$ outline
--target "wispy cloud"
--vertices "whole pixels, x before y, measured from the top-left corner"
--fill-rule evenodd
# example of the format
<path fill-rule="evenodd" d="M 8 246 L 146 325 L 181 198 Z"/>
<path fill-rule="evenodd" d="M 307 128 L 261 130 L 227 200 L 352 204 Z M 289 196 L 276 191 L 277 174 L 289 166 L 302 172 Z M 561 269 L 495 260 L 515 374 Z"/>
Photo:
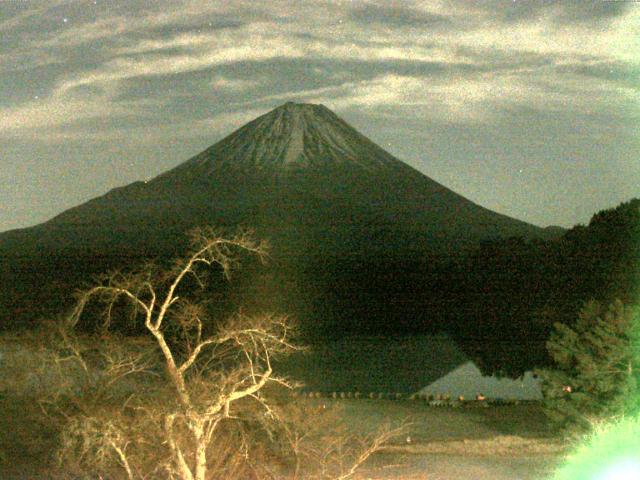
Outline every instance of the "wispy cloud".
<path fill-rule="evenodd" d="M 451 62 L 465 60 L 451 49 L 418 44 L 396 44 L 384 42 L 351 42 L 320 40 L 313 38 L 301 38 L 279 33 L 263 33 L 255 30 L 267 30 L 265 26 L 253 26 L 249 29 L 244 29 L 233 34 L 216 32 L 204 34 L 186 34 L 165 39 L 147 40 L 112 51 L 114 58 L 105 62 L 97 69 L 72 75 L 59 84 L 58 89 L 62 92 L 84 85 L 96 83 L 115 82 L 134 77 L 169 75 L 212 68 L 220 65 L 244 62 L 262 62 L 275 59 L 296 59 L 382 61 L 395 60 L 402 61 Z"/>
<path fill-rule="evenodd" d="M 11 7 L 15 9 L 15 13 L 7 18 L 0 17 L 0 32 L 9 32 L 17 28 L 23 27 L 29 23 L 32 19 L 38 18 L 46 14 L 59 5 L 63 3 L 63 1 L 57 0 L 53 0 L 44 4 L 33 6 L 26 2 L 16 2 L 12 5 L 3 5 L 3 8 Z"/>
<path fill-rule="evenodd" d="M 375 23 L 392 27 L 404 27 L 432 29 L 450 27 L 452 24 L 451 16 L 438 13 L 433 13 L 423 8 L 422 9 L 417 6 L 409 6 L 396 3 L 391 3 L 379 4 L 366 2 L 368 3 L 357 5 L 350 9 L 349 14 L 349 18 L 364 25 L 368 25 Z"/>
<path fill-rule="evenodd" d="M 76 75 L 62 81 L 58 86 L 58 91 L 62 93 L 78 87 L 98 83 L 102 84 L 137 77 L 171 75 L 214 67 L 220 65 L 245 61 L 263 61 L 275 58 L 302 58 L 305 52 L 290 42 L 280 38 L 254 38 L 254 43 L 235 44 L 231 39 L 214 43 L 214 39 L 207 42 L 199 35 L 196 43 L 190 43 L 190 52 L 171 55 L 165 55 L 154 52 L 146 55 L 118 57 L 106 62 L 99 68 L 93 71 Z M 260 44 L 262 48 L 255 48 L 255 44 Z"/>
<path fill-rule="evenodd" d="M 216 75 L 211 82 L 212 89 L 236 92 L 245 90 L 251 88 L 255 87 L 260 84 L 259 80 L 236 78 L 232 78 L 226 77 L 222 75 Z"/>
<path fill-rule="evenodd" d="M 56 98 L 43 99 L 12 108 L 5 108 L 1 110 L 0 119 L 0 135 L 25 135 L 32 136 L 33 131 L 70 124 L 89 118 L 104 117 L 115 113 L 113 108 L 108 104 L 98 101 L 66 100 L 62 101 Z"/>
<path fill-rule="evenodd" d="M 555 81 L 549 79 L 547 69 L 515 69 L 510 71 L 495 73 L 478 73 L 473 76 L 446 76 L 438 78 L 428 78 L 415 76 L 388 74 L 357 82 L 346 82 L 336 85 L 314 89 L 292 90 L 255 99 L 251 103 L 293 99 L 325 104 L 337 110 L 355 107 L 369 109 L 375 109 L 381 107 L 416 108 L 415 113 L 419 112 L 435 120 L 444 120 L 448 122 L 490 122 L 504 109 L 533 106 L 542 110 L 565 110 L 585 114 L 610 108 L 616 105 L 621 108 L 632 101 L 640 106 L 640 92 L 634 88 L 605 84 L 596 79 L 591 79 L 568 73 L 562 80 L 563 87 L 559 88 Z"/>
<path fill-rule="evenodd" d="M 223 93 L 225 102 L 237 106 L 293 98 L 323 101 L 337 108 L 391 106 L 429 106 L 429 113 L 446 121 L 488 121 L 501 106 L 530 104 L 538 108 L 588 109 L 589 103 L 637 101 L 637 91 L 631 83 L 621 85 L 618 80 L 579 73 L 590 62 L 638 66 L 639 39 L 632 32 L 640 26 L 640 9 L 579 3 L 536 2 L 514 5 L 493 1 L 482 4 L 468 0 L 390 3 L 380 1 L 295 4 L 281 0 L 256 8 L 249 3 L 239 2 L 232 8 L 216 2 L 188 1 L 127 12 L 117 8 L 50 32 L 35 32 L 34 39 L 27 41 L 23 52 L 0 52 L 0 70 L 15 66 L 22 53 L 30 65 L 69 64 L 69 69 L 57 72 L 46 100 L 1 109 L 0 132 L 13 132 L 54 125 L 60 126 L 91 117 L 115 118 L 123 108 L 137 108 L 123 103 L 119 95 L 132 81 L 179 82 L 189 73 L 208 72 L 203 80 L 189 84 L 194 97 Z M 309 68 L 307 78 L 279 78 L 278 72 L 260 66 L 279 61 L 322 64 L 332 73 L 310 87 L 307 80 L 316 74 Z M 26 29 L 30 20 L 48 12 L 47 6 L 22 11 L 0 24 L 2 30 Z M 439 69 L 409 74 L 394 68 L 394 64 L 437 64 Z M 68 62 L 79 52 L 95 52 L 86 65 Z M 611 24 L 596 35 L 586 27 L 589 21 Z M 355 61 L 367 66 L 354 73 L 348 69 Z M 229 69 L 239 65 L 253 73 L 243 75 Z M 573 18 L 557 28 L 559 14 Z M 167 104 L 172 98 L 157 96 L 157 104 Z M 260 85 L 272 84 L 273 92 L 262 92 Z M 82 93 L 86 91 L 99 93 L 91 98 Z M 149 89 L 147 101 L 158 94 Z M 369 67 L 371 74 L 361 75 Z"/>

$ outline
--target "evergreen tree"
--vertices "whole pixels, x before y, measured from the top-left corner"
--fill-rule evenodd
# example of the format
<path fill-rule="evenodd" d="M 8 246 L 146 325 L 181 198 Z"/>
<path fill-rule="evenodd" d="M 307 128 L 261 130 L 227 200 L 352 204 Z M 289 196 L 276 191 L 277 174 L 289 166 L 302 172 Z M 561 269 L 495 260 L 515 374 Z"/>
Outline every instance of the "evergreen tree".
<path fill-rule="evenodd" d="M 555 364 L 555 368 L 537 371 L 543 380 L 542 387 L 547 415 L 566 432 L 584 432 L 601 421 L 622 415 L 637 412 L 640 404 L 640 367 L 639 318 L 636 310 L 616 299 L 607 309 L 595 301 L 586 302 L 573 326 L 557 323 L 547 343 L 547 349 Z"/>

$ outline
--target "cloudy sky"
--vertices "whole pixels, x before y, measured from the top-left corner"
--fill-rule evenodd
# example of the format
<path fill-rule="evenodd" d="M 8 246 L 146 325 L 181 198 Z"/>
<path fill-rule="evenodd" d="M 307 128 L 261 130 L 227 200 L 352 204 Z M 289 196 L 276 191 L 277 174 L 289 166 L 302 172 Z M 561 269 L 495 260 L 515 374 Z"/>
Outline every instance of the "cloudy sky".
<path fill-rule="evenodd" d="M 0 231 L 36 224 L 114 187 L 153 177 L 204 149 L 249 120 L 289 100 L 325 104 L 375 142 L 425 174 L 483 206 L 538 225 L 586 223 L 594 212 L 640 195 L 640 5 L 631 1 L 550 0 L 308 1 L 105 1 L 1 1 L 0 3 Z"/>

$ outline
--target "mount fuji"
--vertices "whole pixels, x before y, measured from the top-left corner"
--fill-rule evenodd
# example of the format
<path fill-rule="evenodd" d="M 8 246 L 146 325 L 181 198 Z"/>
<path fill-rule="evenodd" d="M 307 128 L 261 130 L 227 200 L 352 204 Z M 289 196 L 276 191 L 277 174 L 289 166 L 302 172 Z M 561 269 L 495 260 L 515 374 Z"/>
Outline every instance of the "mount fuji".
<path fill-rule="evenodd" d="M 37 302 L 44 310 L 58 308 L 74 287 L 106 268 L 123 267 L 144 257 L 172 257 L 184 251 L 184 233 L 192 227 L 204 224 L 232 230 L 239 226 L 253 227 L 258 238 L 267 238 L 272 246 L 272 274 L 260 272 L 260 281 L 241 280 L 244 298 L 257 308 L 282 309 L 302 318 L 331 318 L 330 324 L 344 326 L 346 330 L 376 332 L 382 327 L 402 330 L 425 305 L 417 296 L 443 289 L 433 262 L 440 264 L 485 240 L 510 237 L 546 238 L 550 231 L 483 208 L 410 167 L 365 137 L 325 106 L 289 102 L 246 124 L 200 154 L 148 181 L 132 183 L 70 209 L 40 225 L 0 234 L 0 281 L 10 289 L 8 311 L 20 311 Z M 416 282 L 432 286 L 418 288 Z"/>

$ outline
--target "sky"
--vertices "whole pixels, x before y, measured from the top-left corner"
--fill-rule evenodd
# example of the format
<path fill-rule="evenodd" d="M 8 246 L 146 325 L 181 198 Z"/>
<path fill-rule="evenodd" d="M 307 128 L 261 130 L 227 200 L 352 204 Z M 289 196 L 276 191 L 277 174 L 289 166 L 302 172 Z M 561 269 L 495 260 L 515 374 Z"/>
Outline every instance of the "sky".
<path fill-rule="evenodd" d="M 594 213 L 640 195 L 640 3 L 632 1 L 575 0 L 287 1 L 139 1 L 15 1 L 0 1 L 0 231 L 33 225 L 119 186 L 154 177 L 205 149 L 248 121 L 288 101 L 322 103 L 375 142 L 416 169 L 482 206 L 540 226 L 586 224 Z"/>

